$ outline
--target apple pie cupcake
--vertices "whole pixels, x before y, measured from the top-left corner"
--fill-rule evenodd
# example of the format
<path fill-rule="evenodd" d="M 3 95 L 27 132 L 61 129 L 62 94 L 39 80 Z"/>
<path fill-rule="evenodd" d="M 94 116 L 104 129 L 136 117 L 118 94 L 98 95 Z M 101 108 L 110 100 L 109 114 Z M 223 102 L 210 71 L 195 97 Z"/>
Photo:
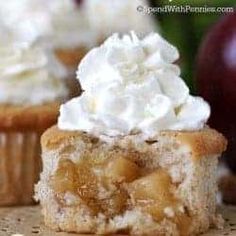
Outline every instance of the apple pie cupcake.
<path fill-rule="evenodd" d="M 24 42 L 33 42 L 38 41 L 42 42 L 44 46 L 53 48 L 57 57 L 71 72 L 73 78 L 79 62 L 86 53 L 92 48 L 103 42 L 105 38 L 116 32 L 121 33 L 127 33 L 133 30 L 140 34 L 151 32 L 156 30 L 156 23 L 151 15 L 143 14 L 137 10 L 138 6 L 148 7 L 147 1 L 143 0 L 136 1 L 130 0 L 117 0 L 113 1 L 107 0 L 99 1 L 101 0 L 49 0 L 26 0 L 22 1 L 16 0 L 12 0 L 0 3 L 0 16 L 5 25 L 13 32 L 18 39 Z M 77 88 L 78 82 L 72 81 L 68 81 L 72 90 L 72 95 L 75 94 L 74 88 Z M 80 91 L 77 89 L 77 96 Z"/>
<path fill-rule="evenodd" d="M 91 30 L 85 13 L 80 5 L 73 0 L 33 0 L 26 0 L 22 1 L 14 0 L 13 0 L 0 3 L 0 15 L 1 19 L 5 25 L 11 32 L 18 41 L 32 44 L 36 42 L 42 44 L 43 47 L 50 48 L 54 51 L 59 61 L 67 67 L 69 74 L 67 82 L 71 90 L 71 96 L 73 96 L 76 88 L 76 95 L 79 95 L 79 85 L 78 81 L 74 80 L 74 75 L 78 64 L 82 57 L 93 47 L 97 45 L 97 40 L 96 33 Z"/>
<path fill-rule="evenodd" d="M 94 32 L 90 29 L 88 21 L 81 6 L 73 0 L 49 0 L 51 1 L 43 0 L 37 0 L 33 1 L 29 0 L 20 1 L 16 0 L 12 0 L 4 3 L 0 3 L 0 15 L 3 22 L 15 36 L 19 41 L 31 43 L 38 41 L 42 43 L 45 47 L 49 47 L 53 49 L 58 57 L 64 64 L 70 68 L 74 68 L 77 67 L 79 61 L 90 48 L 96 45 L 96 37 Z"/>
<path fill-rule="evenodd" d="M 56 59 L 52 52 L 46 51 L 41 48 L 24 44 L 9 44 L 0 45 L 0 144 L 0 206 L 11 205 L 20 205 L 33 203 L 33 188 L 35 183 L 38 179 L 41 168 L 40 149 L 40 144 L 39 140 L 41 135 L 45 130 L 56 122 L 59 110 L 60 103 L 63 102 L 68 95 L 68 90 L 63 79 L 67 74 L 65 69 Z"/>
<path fill-rule="evenodd" d="M 223 220 L 216 210 L 217 178 L 217 159 L 226 148 L 227 142 L 223 135 L 205 125 L 210 114 L 210 107 L 202 98 L 191 96 L 188 88 L 180 76 L 180 68 L 173 63 L 179 58 L 178 50 L 154 32 L 141 40 L 133 33 L 121 38 L 116 34 L 107 39 L 103 45 L 90 51 L 81 62 L 77 74 L 84 91 L 80 97 L 74 98 L 61 106 L 58 124 L 47 130 L 41 137 L 43 165 L 43 171 L 36 189 L 36 198 L 40 200 L 46 225 L 58 231 L 85 233 L 108 234 L 118 233 L 136 235 L 195 235 L 205 232 L 211 227 L 222 227 Z"/>

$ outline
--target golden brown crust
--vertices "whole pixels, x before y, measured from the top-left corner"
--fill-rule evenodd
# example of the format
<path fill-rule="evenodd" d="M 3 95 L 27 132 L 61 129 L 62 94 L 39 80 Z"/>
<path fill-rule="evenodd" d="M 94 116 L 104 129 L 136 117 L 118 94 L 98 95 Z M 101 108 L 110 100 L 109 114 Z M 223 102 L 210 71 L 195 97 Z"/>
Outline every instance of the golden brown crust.
<path fill-rule="evenodd" d="M 213 129 L 207 128 L 206 128 L 199 131 L 191 132 L 177 132 L 177 138 L 182 142 L 180 143 L 186 144 L 191 147 L 192 152 L 194 157 L 199 158 L 197 157 L 203 156 L 207 156 L 217 154 L 219 154 L 225 151 L 227 147 L 227 141 L 225 137 L 220 133 Z"/>
<path fill-rule="evenodd" d="M 28 106 L 8 105 L 9 104 L 4 105 L 0 105 L 0 131 L 6 132 L 17 131 L 33 131 L 42 132 L 57 122 L 57 118 L 59 113 L 59 109 L 60 103 L 58 102 L 52 102 L 54 103 L 49 103 L 41 105 Z"/>
<path fill-rule="evenodd" d="M 81 48 L 69 49 L 56 49 L 55 52 L 56 55 L 61 62 L 68 67 L 73 67 L 71 68 L 77 67 L 80 61 L 85 55 L 88 51 L 86 48 L 80 47 Z"/>
<path fill-rule="evenodd" d="M 44 147 L 48 149 L 54 149 L 58 147 L 63 143 L 66 144 L 71 142 L 71 140 L 79 137 L 84 140 L 84 142 L 88 143 L 90 142 L 94 142 L 98 140 L 98 138 L 92 136 L 80 131 L 70 131 L 60 130 L 56 125 L 54 126 L 53 126 L 44 132 L 44 133 L 41 137 L 41 143 L 42 147 Z"/>
<path fill-rule="evenodd" d="M 198 131 L 180 131 L 164 131 L 160 133 L 160 136 L 165 136 L 176 139 L 182 144 L 185 144 L 190 147 L 193 157 L 198 158 L 205 156 L 216 155 L 214 154 L 219 154 L 226 150 L 227 141 L 222 134 L 213 129 L 207 128 Z M 79 131 L 65 131 L 61 130 L 56 126 L 54 126 L 49 129 L 42 135 L 41 142 L 43 148 L 52 149 L 56 148 L 64 142 L 65 143 L 70 142 L 70 140 L 79 137 L 87 140 L 87 142 L 92 141 L 96 138 Z"/>

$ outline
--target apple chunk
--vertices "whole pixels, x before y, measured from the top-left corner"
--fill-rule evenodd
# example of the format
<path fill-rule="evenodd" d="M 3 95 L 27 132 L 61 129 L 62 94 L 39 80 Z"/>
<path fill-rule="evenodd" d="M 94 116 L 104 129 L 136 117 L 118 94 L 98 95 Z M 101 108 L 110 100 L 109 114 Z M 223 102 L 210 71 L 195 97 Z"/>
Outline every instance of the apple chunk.
<path fill-rule="evenodd" d="M 163 170 L 158 170 L 148 175 L 138 179 L 132 183 L 131 182 L 130 187 L 132 195 L 137 201 L 142 200 L 148 200 L 146 199 L 153 200 L 157 200 L 159 201 L 170 197 L 171 194 L 169 190 L 171 183 L 171 179 L 169 175 Z"/>
<path fill-rule="evenodd" d="M 136 179 L 140 174 L 140 168 L 133 162 L 123 157 L 117 157 L 110 160 L 105 168 L 105 176 L 113 181 L 118 182 L 123 182 L 121 181 L 130 182 Z"/>
<path fill-rule="evenodd" d="M 132 204 L 142 208 L 145 211 L 153 216 L 156 220 L 160 220 L 164 218 L 166 213 L 165 214 L 165 209 L 173 209 L 176 207 L 176 200 L 170 190 L 171 184 L 171 179 L 166 171 L 160 169 L 148 175 L 138 179 L 133 182 L 129 184 L 129 193 L 131 198 Z M 174 215 L 174 209 L 173 213 Z"/>

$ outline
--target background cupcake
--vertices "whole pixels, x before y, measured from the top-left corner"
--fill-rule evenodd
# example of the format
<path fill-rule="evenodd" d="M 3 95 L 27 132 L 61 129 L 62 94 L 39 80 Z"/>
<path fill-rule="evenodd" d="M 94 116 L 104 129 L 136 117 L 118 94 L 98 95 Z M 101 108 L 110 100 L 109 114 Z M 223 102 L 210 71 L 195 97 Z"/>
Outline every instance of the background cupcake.
<path fill-rule="evenodd" d="M 31 43 L 40 42 L 43 46 L 52 48 L 60 61 L 69 69 L 70 73 L 68 84 L 71 90 L 71 96 L 76 96 L 80 92 L 78 81 L 74 80 L 77 67 L 79 62 L 87 52 L 91 48 L 99 44 L 114 32 L 118 32 L 122 33 L 134 30 L 139 33 L 146 33 L 155 30 L 154 22 L 152 17 L 148 15 L 144 15 L 137 11 L 137 6 L 142 5 L 148 5 L 145 0 L 134 1 L 132 0 L 117 0 L 113 1 L 107 0 L 103 1 L 91 0 L 86 1 L 66 0 L 10 0 L 8 1 L 0 2 L 0 16 L 1 20 L 6 26 L 15 36 L 19 41 Z"/>
<path fill-rule="evenodd" d="M 44 46 L 53 48 L 60 59 L 69 67 L 77 66 L 78 62 L 87 50 L 96 44 L 96 38 L 93 32 L 90 30 L 87 19 L 84 14 L 84 12 L 75 1 L 69 0 L 49 0 L 51 1 L 43 0 L 11 0 L 0 4 L 0 11 L 2 20 L 4 23 L 14 34 L 20 41 L 32 43 L 39 40 Z"/>
<path fill-rule="evenodd" d="M 62 65 L 56 60 L 53 54 L 38 47 L 25 44 L 17 44 L 9 43 L 0 45 L 0 141 L 0 205 L 15 205 L 32 203 L 33 187 L 38 178 L 41 166 L 39 138 L 43 131 L 56 122 L 60 103 L 67 97 L 68 92 L 63 80 L 66 75 L 66 71 Z"/>
<path fill-rule="evenodd" d="M 54 51 L 59 60 L 65 65 L 70 73 L 69 79 L 67 81 L 68 85 L 71 89 L 71 96 L 75 96 L 74 91 L 78 92 L 79 85 L 77 81 L 74 80 L 74 73 L 80 60 L 91 47 L 96 45 L 96 35 L 90 28 L 84 12 L 74 0 L 49 0 L 51 1 L 43 0 L 11 0 L 6 2 L 0 2 L 0 15 L 2 21 L 18 41 L 31 44 L 36 42 L 41 44 L 43 47 L 50 48 Z"/>

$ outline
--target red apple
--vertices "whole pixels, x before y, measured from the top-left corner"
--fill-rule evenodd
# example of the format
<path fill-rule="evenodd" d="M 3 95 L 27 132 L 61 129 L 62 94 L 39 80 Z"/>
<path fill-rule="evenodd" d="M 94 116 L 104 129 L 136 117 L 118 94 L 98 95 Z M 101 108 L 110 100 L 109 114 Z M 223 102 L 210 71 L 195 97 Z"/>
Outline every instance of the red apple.
<path fill-rule="evenodd" d="M 236 12 L 222 16 L 215 26 L 209 32 L 204 40 L 199 52 L 197 60 L 197 69 L 196 80 L 199 94 L 205 98 L 210 103 L 212 111 L 209 123 L 213 128 L 215 128 L 221 132 L 228 138 L 229 144 L 227 152 L 225 154 L 225 159 L 231 169 L 236 173 Z"/>

